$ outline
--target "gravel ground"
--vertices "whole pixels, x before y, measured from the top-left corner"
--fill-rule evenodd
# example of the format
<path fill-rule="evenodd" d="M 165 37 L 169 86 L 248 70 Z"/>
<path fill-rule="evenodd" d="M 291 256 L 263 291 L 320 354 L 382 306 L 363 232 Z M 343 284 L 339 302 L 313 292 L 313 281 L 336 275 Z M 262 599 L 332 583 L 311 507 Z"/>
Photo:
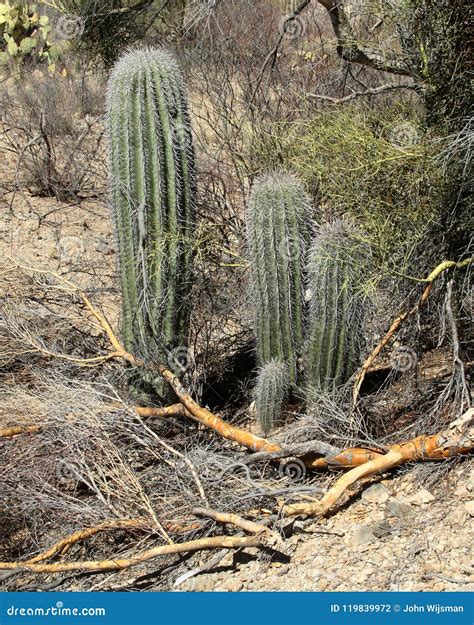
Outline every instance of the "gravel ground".
<path fill-rule="evenodd" d="M 471 554 L 473 540 L 474 492 L 474 466 L 471 459 L 460 463 L 428 489 L 422 486 L 430 472 L 427 466 L 413 467 L 411 471 L 366 487 L 358 498 L 330 518 L 306 524 L 287 541 L 289 562 L 268 562 L 256 551 L 244 560 L 231 555 L 214 571 L 191 578 L 179 586 L 180 590 L 195 591 L 474 591 L 474 571 Z"/>

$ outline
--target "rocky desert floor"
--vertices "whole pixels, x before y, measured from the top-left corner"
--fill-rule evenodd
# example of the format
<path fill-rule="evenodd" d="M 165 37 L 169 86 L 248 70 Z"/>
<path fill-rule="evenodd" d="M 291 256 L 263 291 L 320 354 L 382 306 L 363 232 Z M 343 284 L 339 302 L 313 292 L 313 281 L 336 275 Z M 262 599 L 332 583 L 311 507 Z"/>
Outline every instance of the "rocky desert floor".
<path fill-rule="evenodd" d="M 421 485 L 433 478 L 428 467 L 414 467 L 400 475 L 366 486 L 358 497 L 330 518 L 317 522 L 296 523 L 294 534 L 286 541 L 290 562 L 266 562 L 257 558 L 239 562 L 235 555 L 225 567 L 225 561 L 220 564 L 220 569 L 188 579 L 178 588 L 183 590 L 206 591 L 474 591 L 474 571 L 472 560 L 474 501 L 474 469 L 471 461 L 463 461 L 447 472 L 435 470 L 436 481 L 427 488 Z"/>

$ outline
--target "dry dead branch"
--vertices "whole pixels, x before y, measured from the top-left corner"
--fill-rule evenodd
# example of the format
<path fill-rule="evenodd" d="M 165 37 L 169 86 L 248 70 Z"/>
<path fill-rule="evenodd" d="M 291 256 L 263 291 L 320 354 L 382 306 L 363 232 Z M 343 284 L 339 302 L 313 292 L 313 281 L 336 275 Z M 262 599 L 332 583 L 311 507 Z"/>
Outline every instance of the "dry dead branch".
<path fill-rule="evenodd" d="M 461 268 L 467 266 L 473 262 L 473 258 L 469 258 L 459 262 L 451 261 L 444 261 L 437 266 L 426 278 L 422 279 L 416 278 L 416 281 L 427 284 L 420 298 L 413 308 L 401 314 L 395 319 L 387 332 L 365 361 L 356 379 L 353 390 L 353 406 L 357 403 L 359 392 L 365 377 L 368 371 L 380 353 L 389 342 L 400 327 L 407 319 L 417 313 L 426 302 L 432 290 L 434 281 L 445 271 L 452 268 Z"/>
<path fill-rule="evenodd" d="M 219 512 L 208 508 L 201 508 L 203 507 L 193 509 L 193 514 L 199 516 L 203 516 L 211 518 L 220 523 L 231 524 L 247 532 L 260 536 L 262 540 L 267 546 L 276 547 L 282 545 L 282 540 L 278 533 L 261 524 L 246 519 L 236 514 Z"/>
<path fill-rule="evenodd" d="M 470 409 L 459 419 L 451 424 L 449 428 L 433 436 L 420 436 L 406 443 L 392 446 L 387 454 L 380 455 L 351 470 L 340 478 L 321 500 L 315 503 L 298 503 L 285 506 L 282 512 L 289 516 L 321 516 L 331 509 L 352 484 L 361 479 L 390 469 L 410 461 L 429 460 L 438 460 L 448 458 L 458 454 L 469 453 L 474 449 L 474 429 L 472 425 L 474 418 L 474 409 Z"/>
<path fill-rule="evenodd" d="M 37 573 L 58 573 L 72 571 L 112 571 L 121 570 L 132 567 L 160 556 L 216 549 L 239 549 L 249 547 L 262 547 L 262 537 L 255 535 L 250 537 L 228 536 L 218 536 L 169 545 L 162 545 L 143 552 L 130 559 L 117 558 L 97 561 L 82 561 L 65 563 L 47 564 L 24 562 L 0 562 L 0 570 L 25 570 Z"/>
<path fill-rule="evenodd" d="M 18 426 L 0 429 L 0 438 L 7 438 L 15 436 L 20 434 L 33 433 L 39 432 L 43 427 L 40 425 L 29 425 L 27 426 Z"/>
<path fill-rule="evenodd" d="M 108 520 L 94 527 L 87 528 L 80 530 L 69 536 L 59 541 L 50 548 L 42 553 L 28 560 L 27 563 L 32 564 L 49 559 L 60 553 L 63 555 L 75 544 L 99 533 L 105 531 L 117 529 L 129 529 L 133 530 L 142 529 L 150 529 L 150 523 L 145 519 L 138 518 L 134 519 L 128 519 Z"/>

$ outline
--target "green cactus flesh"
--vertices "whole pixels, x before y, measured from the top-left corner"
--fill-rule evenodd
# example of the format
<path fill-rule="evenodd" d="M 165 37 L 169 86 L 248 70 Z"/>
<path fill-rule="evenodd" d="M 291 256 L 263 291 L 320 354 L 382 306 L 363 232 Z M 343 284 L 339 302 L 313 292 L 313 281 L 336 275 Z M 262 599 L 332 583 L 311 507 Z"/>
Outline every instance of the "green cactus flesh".
<path fill-rule="evenodd" d="M 288 363 L 290 382 L 296 383 L 298 375 L 298 360 L 302 355 L 304 312 L 304 285 L 303 272 L 309 233 L 308 223 L 310 202 L 302 183 L 293 175 L 281 172 L 273 172 L 262 177 L 255 182 L 249 202 L 247 214 L 248 245 L 255 310 L 255 328 L 260 363 L 267 363 L 273 358 Z"/>
<path fill-rule="evenodd" d="M 110 76 L 107 101 L 107 125 L 113 218 L 116 230 L 123 309 L 122 329 L 125 348 L 136 356 L 166 363 L 172 350 L 186 345 L 192 270 L 195 180 L 192 141 L 184 84 L 176 61 L 166 51 L 145 48 L 126 53 L 117 63 Z"/>

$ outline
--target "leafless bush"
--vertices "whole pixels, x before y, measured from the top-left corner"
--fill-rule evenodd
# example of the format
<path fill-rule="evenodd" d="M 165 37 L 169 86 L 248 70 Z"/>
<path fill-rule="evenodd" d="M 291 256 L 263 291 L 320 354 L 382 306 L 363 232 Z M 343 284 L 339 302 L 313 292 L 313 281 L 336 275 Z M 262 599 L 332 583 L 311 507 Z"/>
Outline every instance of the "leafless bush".
<path fill-rule="evenodd" d="M 53 196 L 61 200 L 68 200 L 96 196 L 103 193 L 106 178 L 103 166 L 101 117 L 102 113 L 103 90 L 99 77 L 71 74 L 65 77 L 56 74 L 51 76 L 37 70 L 20 81 L 9 81 L 4 85 L 0 94 L 2 136 L 5 152 L 10 153 L 15 162 L 13 189 L 27 189 L 33 194 L 44 196 Z"/>

